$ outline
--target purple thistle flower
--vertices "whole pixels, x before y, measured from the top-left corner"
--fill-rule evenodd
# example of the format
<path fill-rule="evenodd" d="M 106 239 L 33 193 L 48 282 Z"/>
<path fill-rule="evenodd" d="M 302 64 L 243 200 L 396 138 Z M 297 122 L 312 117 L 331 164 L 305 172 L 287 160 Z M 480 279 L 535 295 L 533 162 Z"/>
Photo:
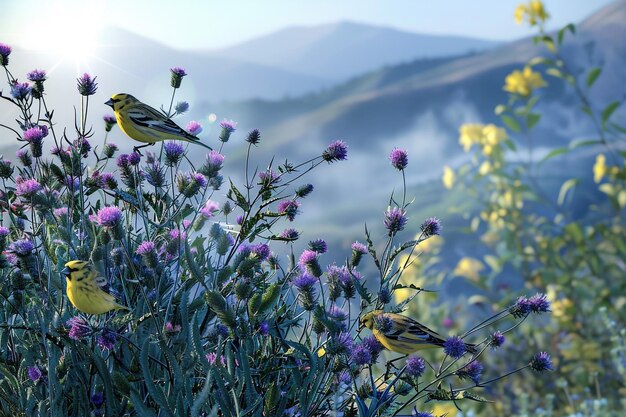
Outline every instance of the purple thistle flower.
<path fill-rule="evenodd" d="M 368 249 L 365 245 L 357 241 L 357 242 L 353 243 L 351 247 L 352 249 L 352 255 L 351 260 L 350 262 L 353 267 L 358 266 L 361 260 L 363 255 L 367 253 Z"/>
<path fill-rule="evenodd" d="M 16 188 L 16 195 L 28 198 L 32 198 L 37 192 L 41 190 L 42 187 L 37 180 L 33 179 L 28 179 L 24 180 L 17 181 Z"/>
<path fill-rule="evenodd" d="M 66 207 L 63 207 L 55 209 L 53 211 L 54 216 L 60 219 L 64 218 L 67 216 L 68 212 L 68 208 Z"/>
<path fill-rule="evenodd" d="M 337 381 L 338 385 L 350 385 L 352 381 L 352 378 L 349 372 L 345 370 L 344 370 L 336 376 Z"/>
<path fill-rule="evenodd" d="M 108 158 L 111 158 L 118 149 L 117 145 L 116 145 L 113 143 L 108 143 L 104 145 L 103 150 L 104 155 Z"/>
<path fill-rule="evenodd" d="M 124 169 L 129 167 L 129 155 L 127 154 L 121 154 L 117 157 L 116 161 L 116 165 L 120 168 Z"/>
<path fill-rule="evenodd" d="M 116 189 L 118 184 L 113 173 L 108 172 L 104 172 L 100 174 L 99 179 L 102 188 L 103 188 L 111 190 Z"/>
<path fill-rule="evenodd" d="M 372 359 L 372 355 L 368 348 L 362 344 L 357 344 L 353 349 L 350 355 L 350 362 L 358 366 L 366 365 L 371 363 Z"/>
<path fill-rule="evenodd" d="M 315 251 L 311 250 L 304 250 L 299 259 L 299 263 L 301 266 L 305 266 L 317 260 L 317 254 Z"/>
<path fill-rule="evenodd" d="M 86 158 L 88 156 L 89 152 L 92 148 L 90 142 L 86 139 L 88 138 L 80 137 L 73 142 L 73 145 L 77 152 L 81 154 L 82 156 Z"/>
<path fill-rule="evenodd" d="M 319 254 L 322 254 L 327 252 L 327 243 L 322 239 L 315 239 L 317 240 L 310 241 L 308 244 L 309 248 L 313 251 Z"/>
<path fill-rule="evenodd" d="M 0 178 L 7 179 L 11 176 L 14 170 L 12 166 L 11 165 L 11 161 L 0 159 Z"/>
<path fill-rule="evenodd" d="M 179 162 L 182 157 L 184 153 L 184 146 L 176 142 L 166 142 L 164 145 L 165 156 L 166 160 L 166 166 L 175 166 Z"/>
<path fill-rule="evenodd" d="M 27 75 L 27 79 L 31 81 L 32 82 L 42 82 L 46 80 L 46 71 L 42 70 L 38 70 L 36 69 L 26 74 Z"/>
<path fill-rule="evenodd" d="M 389 158 L 393 166 L 397 169 L 401 171 L 407 167 L 408 163 L 408 158 L 407 151 L 396 147 L 390 152 Z"/>
<path fill-rule="evenodd" d="M 104 401 L 104 396 L 103 392 L 96 392 L 91 396 L 90 400 L 92 404 L 93 404 L 95 408 L 99 408 L 103 405 Z"/>
<path fill-rule="evenodd" d="M 426 219 L 421 225 L 420 228 L 423 234 L 427 237 L 435 235 L 440 235 L 442 227 L 441 226 L 440 220 L 435 217 Z"/>
<path fill-rule="evenodd" d="M 32 164 L 32 159 L 27 149 L 21 149 L 17 151 L 16 152 L 16 156 L 24 166 L 31 166 Z"/>
<path fill-rule="evenodd" d="M 299 232 L 296 230 L 292 228 L 288 228 L 284 230 L 283 230 L 279 236 L 281 237 L 279 238 L 289 241 L 293 241 L 298 239 L 299 237 Z"/>
<path fill-rule="evenodd" d="M 133 166 L 137 166 L 140 163 L 141 159 L 141 155 L 138 154 L 140 153 L 134 152 L 130 154 L 129 153 L 128 160 L 129 164 Z"/>
<path fill-rule="evenodd" d="M 42 378 L 43 374 L 41 370 L 38 366 L 32 366 L 27 368 L 28 375 L 30 380 L 36 383 Z"/>
<path fill-rule="evenodd" d="M 479 384 L 484 367 L 480 362 L 474 360 L 467 364 L 456 372 L 456 375 L 461 379 L 471 379 L 475 384 Z"/>
<path fill-rule="evenodd" d="M 531 305 L 530 300 L 526 297 L 520 296 L 512 307 L 509 308 L 510 314 L 517 318 L 523 317 L 527 315 L 531 312 Z"/>
<path fill-rule="evenodd" d="M 29 83 L 25 82 L 24 83 L 20 83 L 16 81 L 16 82 L 12 84 L 10 89 L 12 97 L 18 100 L 22 100 L 26 99 L 31 92 L 31 88 Z"/>
<path fill-rule="evenodd" d="M 266 322 L 268 321 L 262 321 L 260 324 L 259 329 L 259 333 L 260 331 L 261 335 L 266 336 L 269 334 L 269 324 Z"/>
<path fill-rule="evenodd" d="M 97 216 L 96 223 L 103 227 L 109 228 L 113 228 L 117 226 L 120 222 L 122 218 L 122 212 L 116 207 L 108 206 L 104 207 L 98 211 Z"/>
<path fill-rule="evenodd" d="M 412 377 L 417 378 L 421 377 L 425 370 L 426 366 L 425 361 L 422 357 L 414 356 L 412 355 L 407 359 L 405 372 L 408 376 Z"/>
<path fill-rule="evenodd" d="M 10 230 L 6 227 L 2 226 L 0 226 L 0 238 L 5 238 L 10 234 Z"/>
<path fill-rule="evenodd" d="M 314 187 L 312 184 L 307 184 L 298 188 L 295 192 L 297 196 L 303 198 L 310 194 L 313 191 Z"/>
<path fill-rule="evenodd" d="M 373 358 L 373 362 L 377 360 L 379 354 L 384 350 L 384 346 L 377 340 L 375 336 L 371 335 L 366 337 L 365 337 L 362 342 L 364 346 L 366 346 L 371 353 Z"/>
<path fill-rule="evenodd" d="M 340 332 L 339 334 L 331 338 L 329 345 L 329 349 L 326 349 L 331 353 L 340 353 L 348 351 L 353 348 L 353 340 L 350 334 L 346 332 Z"/>
<path fill-rule="evenodd" d="M 362 254 L 366 254 L 368 251 L 367 246 L 357 241 L 351 245 L 352 250 L 355 252 L 357 252 Z"/>
<path fill-rule="evenodd" d="M 143 241 L 137 248 L 135 253 L 138 255 L 146 255 L 156 250 L 156 246 L 154 242 L 150 241 Z"/>
<path fill-rule="evenodd" d="M 260 141 L 260 136 L 261 138 L 260 131 L 257 129 L 252 129 L 254 130 L 250 131 L 246 139 L 246 141 L 250 143 L 255 145 L 259 143 Z"/>
<path fill-rule="evenodd" d="M 232 133 L 236 131 L 237 125 L 236 121 L 225 119 L 220 122 L 220 126 L 221 128 L 226 130 L 230 133 Z"/>
<path fill-rule="evenodd" d="M 198 185 L 199 187 L 203 188 L 207 186 L 207 181 L 206 177 L 202 174 L 198 172 L 191 173 L 191 177 L 194 183 Z"/>
<path fill-rule="evenodd" d="M 186 130 L 192 135 L 196 136 L 199 134 L 203 131 L 203 127 L 202 126 L 199 122 L 195 121 L 191 121 L 186 125 Z"/>
<path fill-rule="evenodd" d="M 284 200 L 278 203 L 277 209 L 280 214 L 286 214 L 289 221 L 294 221 L 295 217 L 299 211 L 300 203 L 295 200 Z"/>
<path fill-rule="evenodd" d="M 299 290 L 304 291 L 311 289 L 318 281 L 318 279 L 309 273 L 305 272 L 297 277 L 292 281 L 293 285 L 299 289 Z"/>
<path fill-rule="evenodd" d="M 237 123 L 232 120 L 229 120 L 225 119 L 220 122 L 220 127 L 222 128 L 219 136 L 219 140 L 223 142 L 228 142 L 229 139 L 231 134 L 236 130 L 237 124 Z"/>
<path fill-rule="evenodd" d="M 412 412 L 412 417 L 436 417 L 430 412 L 426 412 L 418 411 L 414 406 L 414 408 Z"/>
<path fill-rule="evenodd" d="M 213 178 L 217 176 L 222 167 L 224 156 L 217 151 L 211 150 L 206 156 L 205 162 L 198 172 L 200 172 L 205 175 L 209 178 Z"/>
<path fill-rule="evenodd" d="M 180 332 L 182 328 L 181 325 L 176 324 L 175 326 L 172 322 L 167 321 L 164 327 L 164 328 L 167 333 L 176 333 Z"/>
<path fill-rule="evenodd" d="M 405 226 L 408 220 L 405 214 L 405 211 L 396 207 L 388 209 L 385 213 L 385 217 L 384 224 L 388 231 L 390 236 L 404 229 Z"/>
<path fill-rule="evenodd" d="M 67 187 L 69 191 L 74 192 L 74 193 L 78 191 L 80 187 L 80 178 L 76 177 L 72 177 L 71 175 L 67 175 L 64 179 L 64 180 L 63 184 Z"/>
<path fill-rule="evenodd" d="M 9 62 L 9 56 L 11 53 L 12 49 L 9 45 L 2 43 L 0 43 L 0 65 L 5 66 L 7 66 Z"/>
<path fill-rule="evenodd" d="M 240 214 L 236 216 L 236 224 L 241 226 L 244 220 L 244 216 Z"/>
<path fill-rule="evenodd" d="M 495 349 L 503 345 L 505 341 L 505 337 L 500 331 L 496 331 L 490 336 L 489 345 L 490 346 L 494 349 Z"/>
<path fill-rule="evenodd" d="M 32 241 L 28 239 L 21 239 L 13 242 L 9 245 L 9 252 L 13 253 L 19 257 L 25 257 L 31 254 L 34 249 L 34 245 Z"/>
<path fill-rule="evenodd" d="M 25 142 L 32 143 L 41 143 L 44 137 L 47 135 L 48 131 L 43 129 L 39 126 L 35 126 L 26 130 L 23 134 L 23 138 Z"/>
<path fill-rule="evenodd" d="M 110 132 L 115 125 L 117 124 L 117 120 L 115 116 L 110 114 L 107 114 L 103 116 L 103 120 L 105 123 L 105 130 L 106 132 Z"/>
<path fill-rule="evenodd" d="M 208 200 L 205 204 L 199 211 L 202 216 L 207 219 L 212 218 L 215 214 L 215 213 L 219 211 L 219 203 L 215 202 L 211 200 Z"/>
<path fill-rule="evenodd" d="M 299 265 L 304 268 L 310 273 L 316 277 L 321 277 L 322 273 L 317 257 L 317 253 L 312 250 L 304 250 L 299 259 Z"/>
<path fill-rule="evenodd" d="M 177 114 L 182 114 L 186 112 L 189 108 L 189 103 L 185 101 L 179 101 L 175 106 L 175 110 Z"/>
<path fill-rule="evenodd" d="M 347 160 L 347 149 L 348 147 L 346 143 L 340 140 L 331 143 L 327 148 L 322 154 L 322 159 L 330 163 L 336 161 Z"/>
<path fill-rule="evenodd" d="M 72 339 L 75 340 L 81 340 L 89 335 L 90 331 L 91 331 L 86 321 L 80 317 L 76 316 L 67 320 L 66 325 L 71 327 L 70 328 L 68 336 Z"/>
<path fill-rule="evenodd" d="M 176 89 L 180 87 L 183 77 L 187 75 L 186 71 L 183 68 L 179 67 L 174 67 L 170 69 L 171 73 L 171 86 Z"/>
<path fill-rule="evenodd" d="M 537 372 L 541 372 L 547 370 L 552 371 L 554 368 L 550 356 L 545 352 L 539 352 L 532 357 L 529 363 L 529 365 L 533 370 Z"/>
<path fill-rule="evenodd" d="M 276 173 L 270 169 L 266 170 L 268 171 L 262 171 L 257 174 L 259 178 L 260 182 L 260 185 L 267 187 L 277 183 L 280 182 L 280 176 Z"/>
<path fill-rule="evenodd" d="M 529 303 L 531 312 L 535 313 L 550 312 L 550 303 L 547 299 L 547 295 L 539 293 L 529 298 Z"/>
<path fill-rule="evenodd" d="M 94 95 L 96 92 L 98 84 L 95 81 L 97 77 L 92 78 L 90 74 L 84 73 L 81 77 L 77 79 L 77 88 L 79 92 L 82 96 L 87 96 Z"/>
<path fill-rule="evenodd" d="M 251 247 L 251 254 L 255 254 L 260 261 L 264 261 L 268 259 L 270 257 L 271 253 L 269 245 L 268 245 L 264 243 L 260 243 Z"/>
<path fill-rule="evenodd" d="M 334 305 L 332 306 L 331 306 L 327 313 L 327 316 L 333 320 L 336 321 L 342 322 L 347 320 L 348 319 L 348 315 L 346 311 Z"/>
<path fill-rule="evenodd" d="M 108 329 L 104 329 L 100 334 L 97 339 L 97 345 L 102 349 L 112 350 L 115 345 L 117 338 L 116 334 Z"/>
<path fill-rule="evenodd" d="M 457 359 L 464 355 L 467 350 L 466 345 L 460 337 L 456 336 L 452 336 L 445 341 L 443 346 L 444 348 L 444 352 L 448 355 L 455 359 Z"/>

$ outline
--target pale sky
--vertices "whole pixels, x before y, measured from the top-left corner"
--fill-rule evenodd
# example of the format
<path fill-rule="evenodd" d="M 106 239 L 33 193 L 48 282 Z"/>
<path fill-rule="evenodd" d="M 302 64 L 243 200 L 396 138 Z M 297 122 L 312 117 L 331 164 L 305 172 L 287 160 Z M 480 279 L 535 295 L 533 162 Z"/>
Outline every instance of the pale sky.
<path fill-rule="evenodd" d="M 98 29 L 106 25 L 116 25 L 180 49 L 212 49 L 225 47 L 290 26 L 315 25 L 346 20 L 392 27 L 413 32 L 432 34 L 451 34 L 498 40 L 510 40 L 534 34 L 527 26 L 518 26 L 513 21 L 513 12 L 519 0 L 304 0 L 116 0 L 0 0 L 0 42 L 41 48 L 45 44 L 50 47 L 63 42 L 83 45 L 97 38 Z M 545 0 L 546 7 L 552 18 L 549 22 L 549 28 L 560 27 L 570 22 L 576 23 L 613 0 Z"/>

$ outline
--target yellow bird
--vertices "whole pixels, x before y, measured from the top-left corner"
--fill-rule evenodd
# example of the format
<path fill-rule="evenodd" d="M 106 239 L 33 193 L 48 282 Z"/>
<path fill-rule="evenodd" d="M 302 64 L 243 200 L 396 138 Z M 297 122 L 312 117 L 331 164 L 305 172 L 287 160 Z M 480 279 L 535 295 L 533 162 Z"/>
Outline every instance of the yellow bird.
<path fill-rule="evenodd" d="M 126 135 L 135 140 L 146 144 L 145 145 L 134 147 L 135 151 L 145 146 L 154 145 L 154 143 L 167 140 L 179 140 L 198 144 L 212 151 L 211 147 L 202 143 L 199 138 L 189 133 L 183 129 L 161 112 L 140 101 L 130 94 L 121 93 L 113 95 L 105 104 L 110 106 L 114 111 L 119 126 Z"/>
<path fill-rule="evenodd" d="M 68 298 L 73 305 L 79 310 L 88 314 L 102 314 L 112 310 L 121 309 L 129 310 L 128 308 L 117 303 L 114 297 L 103 289 L 108 283 L 106 279 L 98 274 L 98 273 L 88 262 L 79 260 L 73 260 L 66 263 L 63 272 L 66 277 L 66 289 Z"/>
<path fill-rule="evenodd" d="M 387 349 L 396 352 L 404 354 L 410 354 L 423 349 L 442 347 L 445 341 L 439 334 L 425 326 L 410 318 L 403 315 L 392 313 L 386 313 L 381 310 L 375 310 L 364 315 L 361 319 L 361 324 L 371 330 L 376 339 Z M 476 353 L 476 347 L 472 344 L 466 344 L 467 351 L 471 353 Z"/>

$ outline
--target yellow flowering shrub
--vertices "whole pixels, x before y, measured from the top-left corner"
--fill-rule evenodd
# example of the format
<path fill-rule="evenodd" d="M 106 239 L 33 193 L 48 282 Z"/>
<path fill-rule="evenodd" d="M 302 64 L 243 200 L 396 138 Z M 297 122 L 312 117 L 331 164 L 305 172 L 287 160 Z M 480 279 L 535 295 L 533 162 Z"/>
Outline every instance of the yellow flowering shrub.
<path fill-rule="evenodd" d="M 535 89 L 541 88 L 547 86 L 547 84 L 540 73 L 533 71 L 530 66 L 525 66 L 523 70 L 515 70 L 505 78 L 504 91 L 526 97 L 530 96 Z"/>
<path fill-rule="evenodd" d="M 543 4 L 540 0 L 532 0 L 527 3 L 523 3 L 517 6 L 514 13 L 515 21 L 518 25 L 526 21 L 532 26 L 543 23 L 549 18 L 549 14 L 547 13 Z"/>
<path fill-rule="evenodd" d="M 456 177 L 454 171 L 451 167 L 447 166 L 444 167 L 444 172 L 442 177 L 442 181 L 444 186 L 446 189 L 450 189 L 454 187 Z"/>

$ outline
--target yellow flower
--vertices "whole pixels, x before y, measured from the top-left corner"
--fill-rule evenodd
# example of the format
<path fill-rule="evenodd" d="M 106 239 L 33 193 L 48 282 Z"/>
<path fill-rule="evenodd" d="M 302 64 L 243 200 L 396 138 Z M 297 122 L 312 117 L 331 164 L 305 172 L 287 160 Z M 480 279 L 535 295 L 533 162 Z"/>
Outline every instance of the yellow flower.
<path fill-rule="evenodd" d="M 549 18 L 549 16 L 545 9 L 543 3 L 539 0 L 532 0 L 529 4 L 529 9 L 530 21 L 531 25 L 535 24 L 537 20 L 543 22 Z"/>
<path fill-rule="evenodd" d="M 326 351 L 324 347 L 320 347 L 317 352 L 317 356 L 319 357 L 323 357 L 326 353 Z"/>
<path fill-rule="evenodd" d="M 604 154 L 597 154 L 596 161 L 593 167 L 594 181 L 597 183 L 601 182 L 603 178 L 607 173 L 606 158 Z"/>
<path fill-rule="evenodd" d="M 567 312 L 574 306 L 573 301 L 568 298 L 563 298 L 563 299 L 552 301 L 551 306 L 552 316 L 556 318 L 562 318 L 567 317 Z"/>
<path fill-rule="evenodd" d="M 460 276 L 465 277 L 473 281 L 478 281 L 480 272 L 485 268 L 482 262 L 477 259 L 469 257 L 463 257 L 459 262 L 453 272 L 456 275 Z"/>
<path fill-rule="evenodd" d="M 444 172 L 442 177 L 442 181 L 444 186 L 446 189 L 450 189 L 454 186 L 455 180 L 455 174 L 453 170 L 449 166 L 445 166 L 444 168 Z"/>
<path fill-rule="evenodd" d="M 454 417 L 457 415 L 458 410 L 455 405 L 451 402 L 438 402 L 434 404 L 434 405 L 431 413 L 435 416 L 439 416 Z"/>
<path fill-rule="evenodd" d="M 489 161 L 485 161 L 480 165 L 479 170 L 479 174 L 483 176 L 484 176 L 491 172 L 492 168 L 491 164 Z"/>
<path fill-rule="evenodd" d="M 507 134 L 505 129 L 497 126 L 493 124 L 487 124 L 482 130 L 484 144 L 495 146 L 507 138 Z"/>
<path fill-rule="evenodd" d="M 514 14 L 516 24 L 521 24 L 528 9 L 526 4 L 521 4 L 516 7 Z"/>
<path fill-rule="evenodd" d="M 459 130 L 460 137 L 459 142 L 463 147 L 465 152 L 469 151 L 472 145 L 476 143 L 480 143 L 482 141 L 483 131 L 483 125 L 479 124 L 469 124 L 469 123 L 461 126 Z"/>
<path fill-rule="evenodd" d="M 528 96 L 532 93 L 534 89 L 543 87 L 547 85 L 540 73 L 534 72 L 530 66 L 526 66 L 523 71 L 515 70 L 505 78 L 505 86 L 503 87 L 504 91 L 523 96 Z"/>
<path fill-rule="evenodd" d="M 423 253 L 430 253 L 442 246 L 444 239 L 440 236 L 433 236 L 419 243 L 417 247 L 418 250 Z M 416 237 L 420 236 L 418 234 Z"/>
<path fill-rule="evenodd" d="M 543 4 L 540 0 L 532 0 L 526 4 L 521 4 L 516 7 L 514 14 L 515 22 L 520 25 L 526 19 L 531 26 L 535 25 L 539 22 L 543 23 L 545 21 L 549 18 L 549 14 L 547 13 Z"/>

